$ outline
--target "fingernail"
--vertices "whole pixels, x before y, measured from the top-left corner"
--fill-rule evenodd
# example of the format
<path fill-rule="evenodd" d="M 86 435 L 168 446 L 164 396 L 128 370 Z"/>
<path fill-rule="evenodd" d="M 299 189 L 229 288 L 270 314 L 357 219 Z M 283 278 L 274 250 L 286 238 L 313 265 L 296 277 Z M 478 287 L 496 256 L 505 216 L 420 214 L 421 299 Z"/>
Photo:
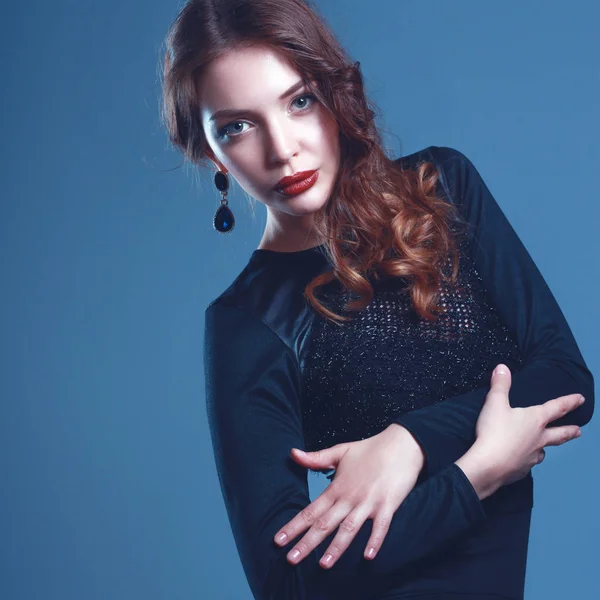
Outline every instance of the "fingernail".
<path fill-rule="evenodd" d="M 579 401 L 579 405 L 580 405 L 584 403 L 585 399 L 583 396 L 580 396 Z"/>
<path fill-rule="evenodd" d="M 367 557 L 372 559 L 375 553 L 375 549 L 371 547 L 371 548 L 368 549 L 367 553 Z"/>
<path fill-rule="evenodd" d="M 329 565 L 333 557 L 330 553 L 328 553 L 323 557 L 322 562 L 322 564 L 327 565 Z"/>
<path fill-rule="evenodd" d="M 300 551 L 297 549 L 295 549 L 289 556 L 290 560 L 294 561 L 295 560 L 300 556 Z"/>
<path fill-rule="evenodd" d="M 280 533 L 276 538 L 276 542 L 280 544 L 282 544 L 287 539 L 287 535 L 284 533 Z"/>
<path fill-rule="evenodd" d="M 507 372 L 506 366 L 500 365 L 496 367 L 493 374 L 506 374 Z"/>

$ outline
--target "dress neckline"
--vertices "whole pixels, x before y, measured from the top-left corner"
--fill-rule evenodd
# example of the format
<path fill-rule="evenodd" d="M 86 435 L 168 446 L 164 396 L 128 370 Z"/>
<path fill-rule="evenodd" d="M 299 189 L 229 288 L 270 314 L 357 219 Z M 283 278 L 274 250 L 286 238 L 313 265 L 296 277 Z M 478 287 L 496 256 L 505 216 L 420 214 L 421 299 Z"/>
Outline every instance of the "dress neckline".
<path fill-rule="evenodd" d="M 266 249 L 255 249 L 252 254 L 254 256 L 262 257 L 289 258 L 305 256 L 315 253 L 322 253 L 326 246 L 325 243 L 302 250 L 296 251 L 278 251 Z"/>

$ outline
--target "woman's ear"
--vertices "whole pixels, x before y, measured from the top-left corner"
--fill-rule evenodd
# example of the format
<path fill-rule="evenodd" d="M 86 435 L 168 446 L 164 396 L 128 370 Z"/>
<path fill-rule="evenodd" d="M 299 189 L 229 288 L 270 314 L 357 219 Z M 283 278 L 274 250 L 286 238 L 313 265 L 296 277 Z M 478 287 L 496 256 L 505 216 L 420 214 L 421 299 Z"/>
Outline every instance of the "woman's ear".
<path fill-rule="evenodd" d="M 227 170 L 216 158 L 212 150 L 209 146 L 205 151 L 207 156 L 213 163 L 217 169 L 226 173 L 228 172 Z"/>

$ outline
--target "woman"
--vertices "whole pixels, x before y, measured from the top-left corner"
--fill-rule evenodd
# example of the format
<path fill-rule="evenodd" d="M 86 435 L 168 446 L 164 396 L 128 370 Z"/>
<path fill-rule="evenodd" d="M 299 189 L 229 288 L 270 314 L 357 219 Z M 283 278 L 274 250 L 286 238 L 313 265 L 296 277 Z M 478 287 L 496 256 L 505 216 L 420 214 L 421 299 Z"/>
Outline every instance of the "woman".
<path fill-rule="evenodd" d="M 172 142 L 196 165 L 213 164 L 222 201 L 213 221 L 218 232 L 232 232 L 236 220 L 226 200 L 231 176 L 268 210 L 263 239 L 236 280 L 206 308 L 205 357 L 207 409 L 218 474 L 236 544 L 255 599 L 410 598 L 522 598 L 532 500 L 531 468 L 543 460 L 545 446 L 571 441 L 594 412 L 593 380 L 561 311 L 532 260 L 469 159 L 454 149 L 433 146 L 395 161 L 386 157 L 365 96 L 358 64 L 353 64 L 314 10 L 301 0 L 192 0 L 182 10 L 169 31 L 164 64 L 164 119 Z M 311 504 L 306 469 L 336 474 L 330 486 Z M 511 367 L 492 374 L 496 366 Z"/>

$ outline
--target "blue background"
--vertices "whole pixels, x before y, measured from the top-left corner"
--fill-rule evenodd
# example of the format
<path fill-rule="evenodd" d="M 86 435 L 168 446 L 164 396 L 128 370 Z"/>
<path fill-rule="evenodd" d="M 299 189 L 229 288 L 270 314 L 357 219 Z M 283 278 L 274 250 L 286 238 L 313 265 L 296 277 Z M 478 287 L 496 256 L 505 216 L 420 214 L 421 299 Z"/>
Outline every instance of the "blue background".
<path fill-rule="evenodd" d="M 1 349 L 0 460 L 0 597 L 4 600 L 188 600 L 192 598 L 247 599 L 251 598 L 233 541 L 216 476 L 205 411 L 202 353 L 204 307 L 232 281 L 258 244 L 265 222 L 265 208 L 257 202 L 254 213 L 248 197 L 235 182 L 229 198 L 238 225 L 227 237 L 212 230 L 212 218 L 220 200 L 210 176 L 189 165 L 176 170 L 182 159 L 169 145 L 158 118 L 160 95 L 158 65 L 164 34 L 183 3 L 148 0 L 115 1 L 33 0 L 2 5 L 2 176 L 0 180 Z M 598 40 L 599 4 L 593 0 L 498 2 L 431 0 L 427 2 L 324 0 L 316 4 L 364 72 L 368 94 L 378 106 L 389 154 L 396 157 L 430 145 L 450 145 L 470 156 L 546 278 L 570 324 L 591 371 L 600 376 L 597 310 L 600 214 L 597 179 L 600 156 Z M 598 416 L 576 441 L 547 449 L 547 459 L 534 470 L 535 498 L 526 587 L 526 600 L 592 598 L 598 566 Z M 327 483 L 324 477 L 310 477 L 313 498 Z"/>

